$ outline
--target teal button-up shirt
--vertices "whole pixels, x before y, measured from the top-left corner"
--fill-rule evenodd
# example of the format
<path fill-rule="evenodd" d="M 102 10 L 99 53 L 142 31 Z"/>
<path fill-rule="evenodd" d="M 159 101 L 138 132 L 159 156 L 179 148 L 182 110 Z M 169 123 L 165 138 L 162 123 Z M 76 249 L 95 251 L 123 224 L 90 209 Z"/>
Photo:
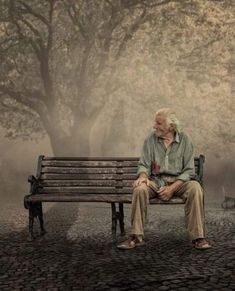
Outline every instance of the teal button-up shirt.
<path fill-rule="evenodd" d="M 185 133 L 181 132 L 176 132 L 174 140 L 172 144 L 167 148 L 165 146 L 162 138 L 158 137 L 154 131 L 145 139 L 141 155 L 138 165 L 137 175 L 142 172 L 146 173 L 148 177 L 156 178 L 162 187 L 167 181 L 173 182 L 177 180 L 189 181 L 195 177 L 194 164 L 194 156 L 193 145 L 189 137 Z"/>

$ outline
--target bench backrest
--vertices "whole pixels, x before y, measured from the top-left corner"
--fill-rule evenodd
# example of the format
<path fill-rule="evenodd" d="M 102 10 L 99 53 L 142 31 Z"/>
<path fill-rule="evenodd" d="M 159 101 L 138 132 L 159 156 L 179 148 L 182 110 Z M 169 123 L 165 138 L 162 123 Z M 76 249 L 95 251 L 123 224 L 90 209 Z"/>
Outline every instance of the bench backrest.
<path fill-rule="evenodd" d="M 37 183 L 31 191 L 33 193 L 64 195 L 85 194 L 131 194 L 133 181 L 136 179 L 137 166 L 139 158 L 135 157 L 126 157 L 118 158 L 114 157 L 108 158 L 99 158 L 89 157 L 85 158 L 65 157 L 53 157 L 39 156 L 37 174 Z M 203 181 L 203 164 L 205 159 L 203 155 L 198 156 L 200 157 L 194 157 L 196 178 L 202 185 Z"/>

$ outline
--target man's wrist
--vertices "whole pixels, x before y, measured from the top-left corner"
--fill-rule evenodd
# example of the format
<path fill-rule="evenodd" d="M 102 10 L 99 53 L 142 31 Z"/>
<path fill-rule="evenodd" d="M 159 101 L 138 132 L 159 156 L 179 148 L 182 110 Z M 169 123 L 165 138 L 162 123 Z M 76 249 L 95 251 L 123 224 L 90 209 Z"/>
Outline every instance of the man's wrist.
<path fill-rule="evenodd" d="M 148 178 L 147 174 L 144 172 L 142 172 L 140 173 L 138 178 Z"/>
<path fill-rule="evenodd" d="M 167 186 L 165 187 L 169 187 L 167 188 L 171 191 L 170 192 L 172 196 L 175 191 L 175 186 L 174 188 L 173 184 Z"/>
<path fill-rule="evenodd" d="M 170 185 L 169 184 L 170 189 L 174 192 L 178 190 L 183 183 L 184 185 L 184 181 L 180 180 L 176 180 L 175 182 Z"/>

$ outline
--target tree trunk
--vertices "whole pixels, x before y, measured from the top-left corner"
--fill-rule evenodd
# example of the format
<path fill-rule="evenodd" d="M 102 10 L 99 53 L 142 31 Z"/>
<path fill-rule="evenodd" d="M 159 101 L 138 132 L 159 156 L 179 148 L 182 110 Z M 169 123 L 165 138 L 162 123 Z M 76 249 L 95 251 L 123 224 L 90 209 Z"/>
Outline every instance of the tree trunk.
<path fill-rule="evenodd" d="M 91 129 L 96 119 L 92 116 L 82 116 L 82 118 L 77 116 L 73 126 L 70 133 L 71 134 L 65 133 L 63 129 L 59 127 L 59 122 L 53 121 L 54 126 L 49 126 L 50 129 L 47 131 L 50 141 L 53 153 L 56 156 L 65 156 L 70 157 L 74 156 L 81 157 L 90 156 L 90 137 Z"/>
<path fill-rule="evenodd" d="M 58 129 L 53 132 L 49 134 L 49 137 L 53 153 L 56 156 L 62 156 L 67 157 L 78 156 L 82 157 L 89 156 L 90 152 L 89 130 L 85 128 L 85 130 L 80 127 L 76 132 L 72 132 L 71 135 L 62 134 L 58 132 Z"/>

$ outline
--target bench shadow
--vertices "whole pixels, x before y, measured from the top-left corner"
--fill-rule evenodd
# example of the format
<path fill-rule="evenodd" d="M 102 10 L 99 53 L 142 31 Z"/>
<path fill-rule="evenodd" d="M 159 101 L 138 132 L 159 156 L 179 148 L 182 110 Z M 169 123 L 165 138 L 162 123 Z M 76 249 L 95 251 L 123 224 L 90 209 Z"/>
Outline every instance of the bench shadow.
<path fill-rule="evenodd" d="M 36 218 L 34 223 L 36 238 L 31 242 L 27 241 L 28 233 L 28 226 L 20 231 L 14 230 L 0 236 L 0 289 L 6 285 L 14 291 L 16 287 L 23 289 L 30 286 L 36 289 L 46 290 L 49 288 L 60 288 L 57 290 L 69 290 L 76 286 L 80 290 L 85 290 L 91 277 L 99 271 L 93 268 L 98 268 L 102 269 L 102 265 L 107 265 L 107 273 L 110 265 L 105 263 L 111 259 L 114 246 L 111 242 L 111 235 L 109 231 L 106 238 L 99 234 L 96 238 L 87 237 L 83 238 L 83 233 L 78 232 L 80 236 L 79 241 L 76 236 L 74 240 L 68 237 L 68 233 L 71 228 L 76 222 L 79 216 L 79 203 L 73 203 L 67 202 L 65 203 L 57 203 L 44 212 L 44 220 L 46 232 L 44 236 L 39 237 L 39 222 Z M 96 282 L 97 275 L 92 279 Z M 92 229 L 88 230 L 92 235 Z M 107 249 L 108 251 L 108 259 L 107 256 Z M 22 209 L 22 211 L 29 211 Z"/>
<path fill-rule="evenodd" d="M 0 237 L 1 241 L 7 241 L 17 243 L 17 242 L 30 244 L 36 243 L 44 238 L 48 235 L 53 238 L 58 239 L 58 238 L 65 239 L 67 233 L 71 227 L 75 222 L 79 214 L 79 204 L 66 202 L 66 208 L 64 203 L 54 203 L 50 208 L 43 205 L 43 212 L 44 222 L 46 233 L 44 236 L 40 236 L 39 218 L 34 218 L 34 229 L 35 239 L 31 242 L 27 241 L 28 236 L 29 232 L 29 224 L 28 211 L 19 204 L 20 211 L 17 210 L 17 214 L 22 216 L 24 220 L 25 218 L 24 224 L 28 225 L 18 232 L 16 229 L 16 227 L 10 219 L 7 228 L 7 232 L 0 233 Z M 18 217 L 22 222 L 22 217 Z M 17 223 L 14 219 L 14 224 L 18 224 Z M 14 203 L 13 207 L 17 206 Z M 22 215 L 21 213 L 26 212 Z M 11 215 L 13 213 L 8 213 Z M 14 218 L 17 219 L 17 217 Z"/>

